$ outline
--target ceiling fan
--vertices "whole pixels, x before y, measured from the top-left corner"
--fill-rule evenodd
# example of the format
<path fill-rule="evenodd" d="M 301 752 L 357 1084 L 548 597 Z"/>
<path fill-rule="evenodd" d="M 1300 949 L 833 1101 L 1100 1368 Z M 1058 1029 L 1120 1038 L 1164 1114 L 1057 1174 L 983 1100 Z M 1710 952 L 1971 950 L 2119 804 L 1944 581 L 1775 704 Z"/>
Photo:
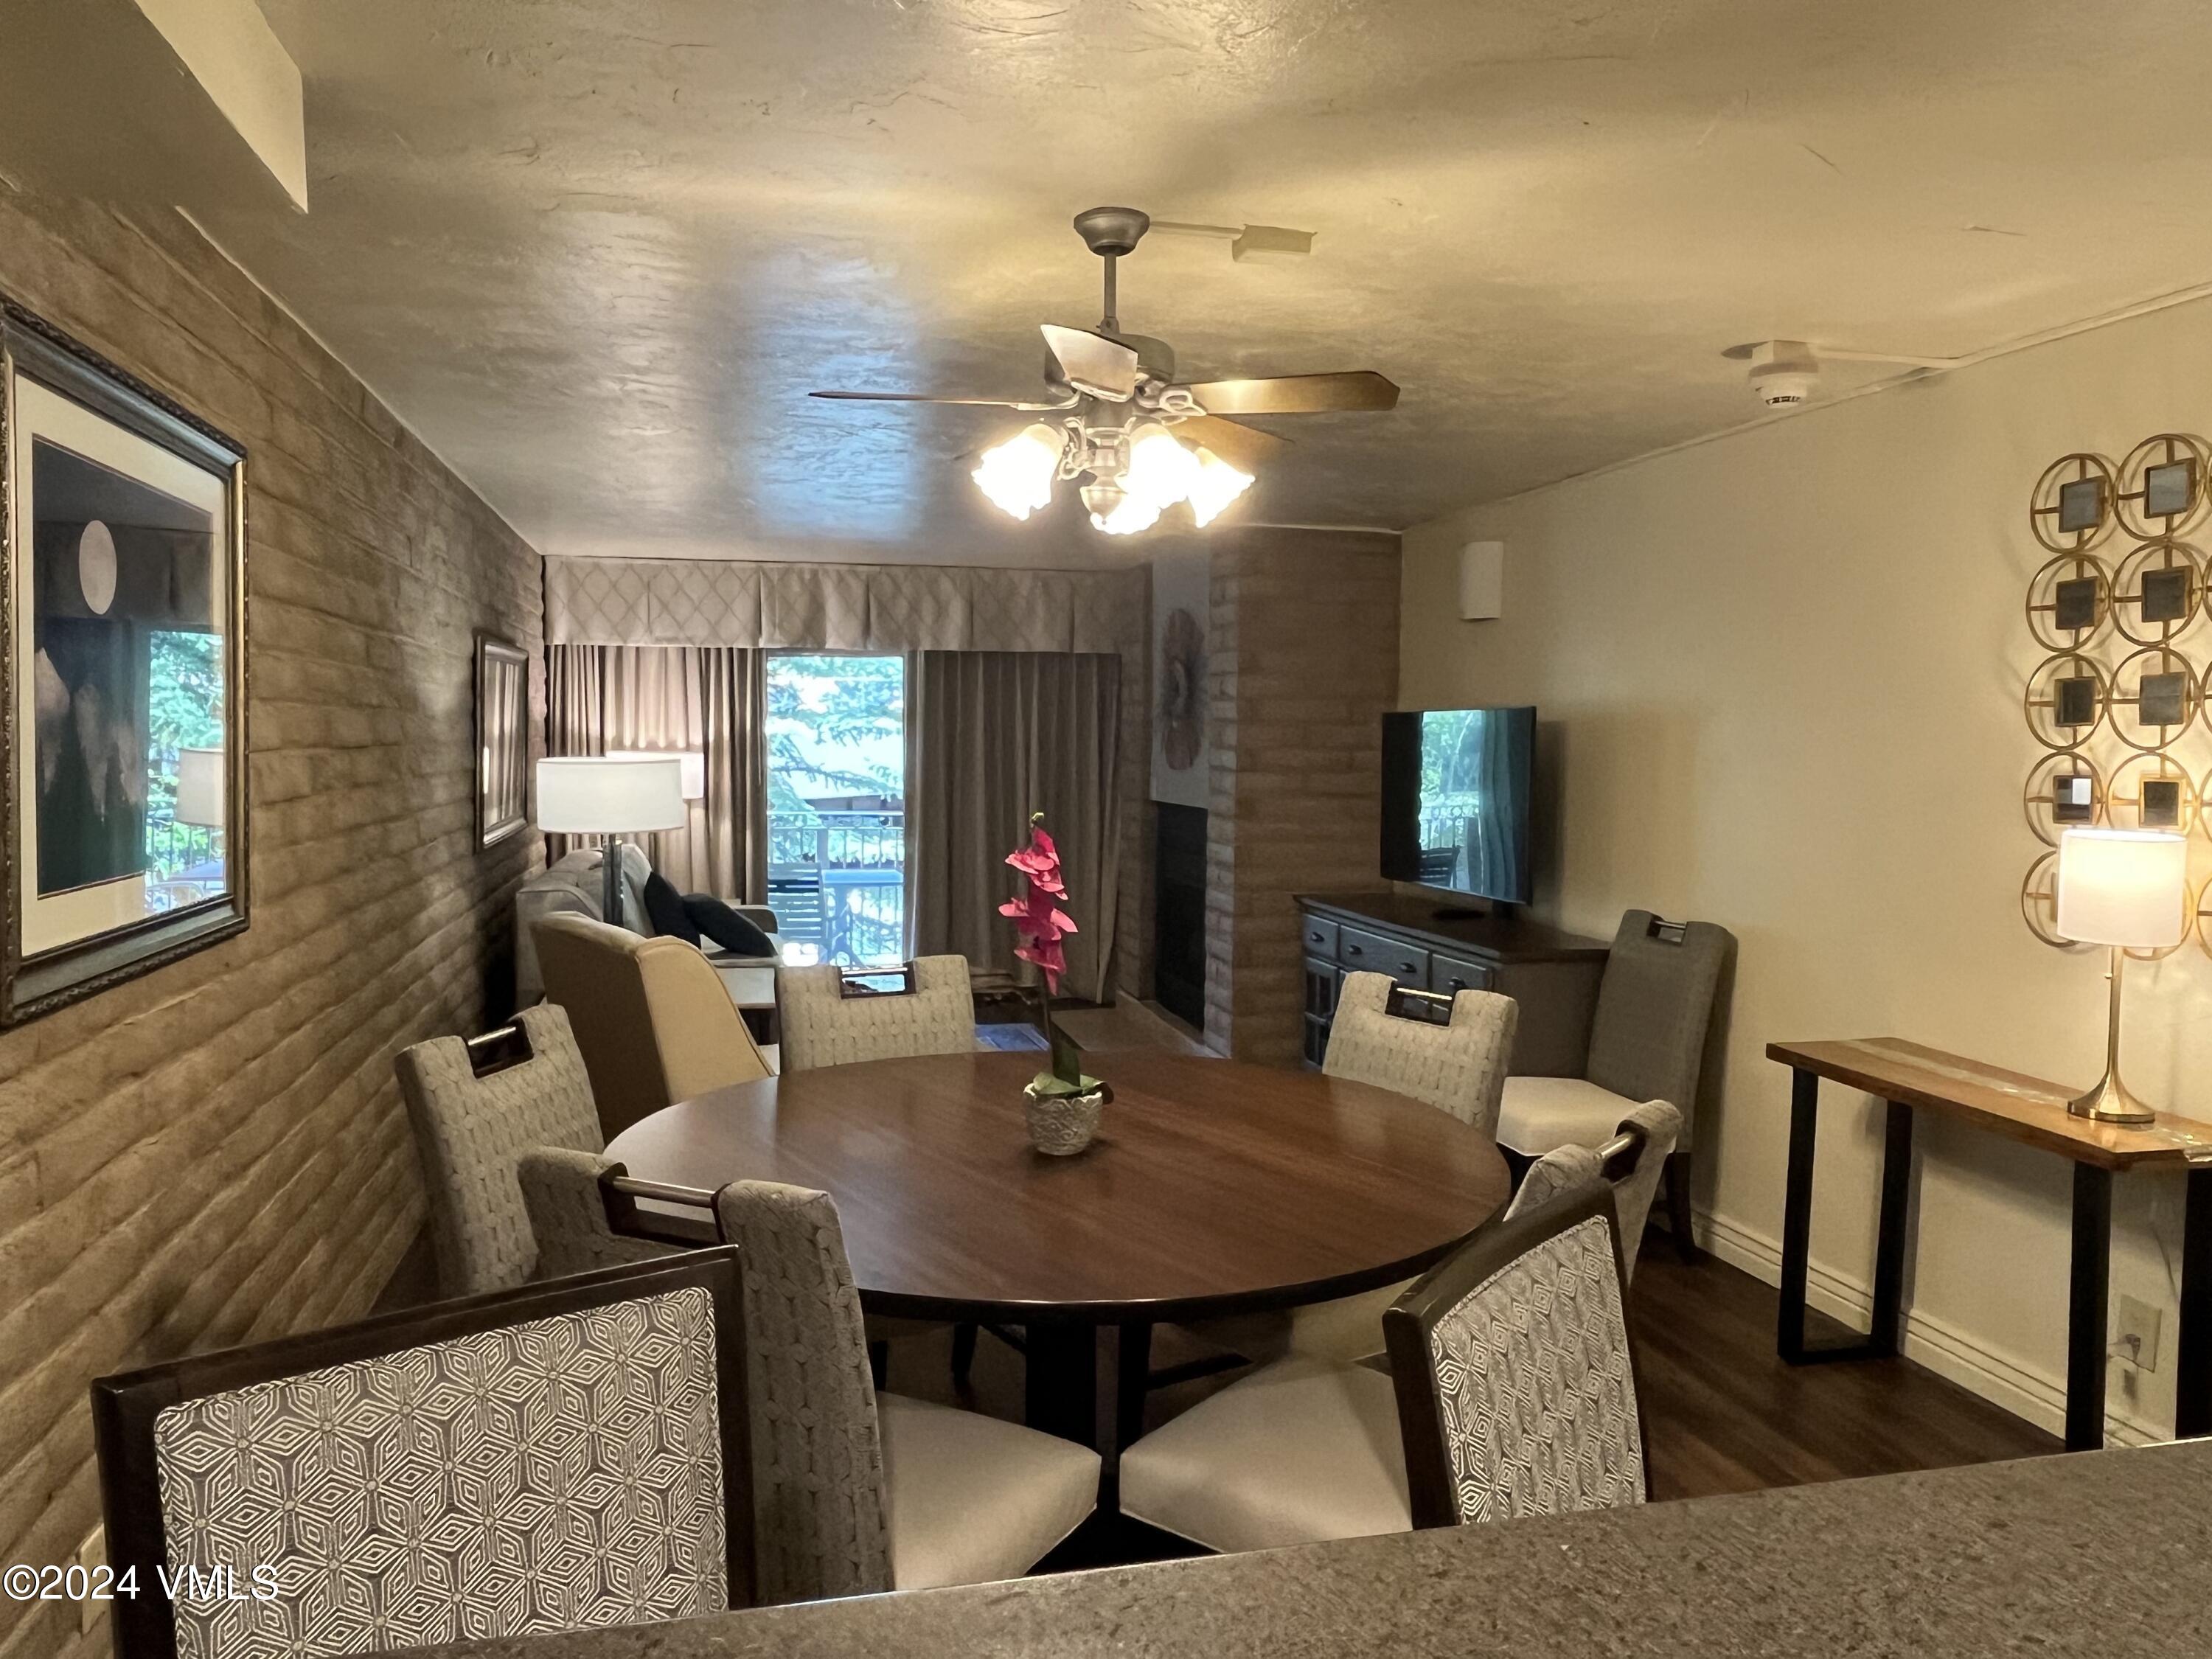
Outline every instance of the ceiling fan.
<path fill-rule="evenodd" d="M 1395 405 L 1400 389 L 1378 372 L 1359 371 L 1177 383 L 1173 350 L 1164 341 L 1122 331 L 1117 313 L 1117 260 L 1133 252 L 1152 223 L 1146 213 L 1124 207 L 1098 207 L 1076 216 L 1073 227 L 1103 262 L 1103 317 L 1095 331 L 1044 323 L 1046 399 L 1036 401 L 885 392 L 817 391 L 811 395 L 827 399 L 906 401 L 1011 409 L 1050 416 L 984 453 L 972 477 L 992 502 L 1019 520 L 1049 504 L 1054 482 L 1085 479 L 1079 492 L 1095 526 L 1108 534 L 1133 534 L 1150 528 L 1168 508 L 1186 501 L 1198 526 L 1209 523 L 1253 483 L 1253 470 L 1287 441 L 1228 417 L 1238 416 L 1389 410 Z"/>

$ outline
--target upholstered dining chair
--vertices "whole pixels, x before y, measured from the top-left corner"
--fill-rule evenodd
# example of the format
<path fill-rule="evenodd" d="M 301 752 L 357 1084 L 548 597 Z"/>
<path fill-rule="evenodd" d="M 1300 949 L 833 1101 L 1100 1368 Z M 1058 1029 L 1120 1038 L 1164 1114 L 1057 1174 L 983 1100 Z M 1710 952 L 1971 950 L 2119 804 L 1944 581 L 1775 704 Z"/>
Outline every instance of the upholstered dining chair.
<path fill-rule="evenodd" d="M 1236 1382 L 1127 1449 L 1119 1464 L 1122 1513 L 1217 1551 L 1231 1552 L 1642 1503 L 1649 1494 L 1644 1445 L 1624 1310 L 1625 1285 L 1609 1184 L 1595 1181 L 1481 1231 L 1413 1286 L 1385 1316 L 1389 1372 L 1294 1354 Z"/>
<path fill-rule="evenodd" d="M 1664 1169 L 1671 1231 L 1682 1259 L 1694 1261 L 1690 1203 L 1690 1164 L 1695 1114 L 1708 1043 L 1736 941 L 1725 928 L 1703 922 L 1671 923 L 1646 910 L 1630 910 L 1622 918 L 1601 976 L 1583 1078 L 1517 1076 L 1506 1079 L 1497 1132 L 1499 1143 L 1524 1158 L 1534 1158 L 1566 1144 L 1596 1146 L 1640 1102 L 1658 1098 L 1674 1105 L 1681 1116 L 1677 1144 Z"/>
<path fill-rule="evenodd" d="M 968 962 L 958 955 L 918 957 L 901 969 L 884 971 L 902 975 L 902 988 L 889 991 L 866 990 L 848 982 L 844 970 L 835 965 L 781 968 L 776 975 L 781 1066 L 787 1073 L 873 1060 L 972 1052 L 975 1047 L 975 1019 Z"/>
<path fill-rule="evenodd" d="M 1479 990 L 1463 990 L 1449 998 L 1401 989 L 1388 975 L 1356 971 L 1344 978 L 1322 1068 L 1327 1076 L 1368 1084 L 1424 1101 L 1488 1133 L 1495 1127 L 1517 1022 L 1518 1006 L 1511 998 Z M 1349 1359 L 1377 1351 L 1382 1312 L 1406 1291 L 1413 1281 L 1403 1280 L 1352 1297 L 1292 1309 L 1288 1314 L 1267 1314 L 1192 1323 L 1187 1328 L 1202 1342 L 1249 1359 L 1274 1358 L 1286 1351 Z"/>
<path fill-rule="evenodd" d="M 779 1602 L 1006 1579 L 1023 1575 L 1094 1511 L 1101 1460 L 1087 1447 L 994 1419 L 875 1390 L 871 1380 L 860 1310 L 835 1204 L 826 1194 L 772 1183 L 739 1181 L 721 1189 L 714 1201 L 724 1237 L 737 1246 L 744 1264 L 762 1599 Z"/>
<path fill-rule="evenodd" d="M 1486 1134 L 1495 1130 L 1517 1021 L 1518 1006 L 1507 995 L 1466 989 L 1449 998 L 1401 989 L 1388 975 L 1360 971 L 1344 976 L 1322 1066 L 1325 1075 L 1374 1085 L 1438 1107 Z M 1391 1006 L 1394 991 L 1401 1006 Z"/>
<path fill-rule="evenodd" d="M 607 1139 L 668 1105 L 731 1085 L 757 1080 L 773 1074 L 720 979 L 697 946 L 672 937 L 647 938 L 586 916 L 555 913 L 532 924 L 548 1000 L 567 1009 L 589 1076 L 601 1124 Z"/>
<path fill-rule="evenodd" d="M 605 1145 L 588 1078 L 564 1010 L 549 1004 L 523 1011 L 514 1027 L 471 1042 L 447 1036 L 413 1045 L 394 1057 L 396 1072 L 416 1141 L 428 1200 L 429 1225 L 441 1292 L 449 1297 L 510 1288 L 533 1277 L 537 1255 L 517 1180 L 517 1161 L 525 1152 L 548 1146 L 596 1153 Z"/>
<path fill-rule="evenodd" d="M 734 1251 L 719 1249 L 450 1302 L 256 1346 L 198 1356 L 93 1383 L 92 1403 L 109 1559 L 118 1577 L 133 1568 L 137 1591 L 112 1607 L 117 1659 L 267 1659 L 270 1654 L 339 1655 L 691 1617 L 753 1604 L 753 1517 L 740 1268 Z M 592 1503 L 587 1534 L 557 1492 L 524 1504 L 547 1470 L 557 1470 L 567 1492 L 649 1492 L 651 1503 Z M 237 1571 L 237 1595 L 169 1595 L 161 1572 L 227 1565 Z"/>

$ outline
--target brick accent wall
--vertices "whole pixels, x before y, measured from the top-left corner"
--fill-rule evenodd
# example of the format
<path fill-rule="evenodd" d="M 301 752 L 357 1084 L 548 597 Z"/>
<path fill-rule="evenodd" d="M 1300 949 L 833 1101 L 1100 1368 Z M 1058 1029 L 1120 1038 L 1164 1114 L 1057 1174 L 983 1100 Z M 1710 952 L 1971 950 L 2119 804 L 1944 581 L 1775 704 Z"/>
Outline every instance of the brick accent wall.
<path fill-rule="evenodd" d="M 247 446 L 252 816 L 252 925 L 245 935 L 0 1038 L 0 1562 L 67 1562 L 100 1516 L 86 1393 L 96 1374 L 343 1320 L 365 1312 L 421 1226 L 418 1167 L 391 1068 L 395 1050 L 427 1035 L 473 1029 L 505 1008 L 511 891 L 541 855 L 534 833 L 478 854 L 472 825 L 472 631 L 482 626 L 540 653 L 540 562 L 530 549 L 333 359 L 179 216 L 123 217 L 86 203 L 46 201 L 0 189 L 0 289 L 221 426 Z M 106 1652 L 105 1620 L 81 1638 L 75 1605 L 0 1601 L 0 1656 Z M 532 672 L 533 714 L 543 717 L 542 672 Z"/>
<path fill-rule="evenodd" d="M 1304 994 L 1295 894 L 1387 888 L 1378 873 L 1381 716 L 1396 700 L 1400 560 L 1396 537 L 1256 529 L 1227 533 L 1213 543 L 1208 650 L 1212 765 L 1208 830 L 1206 1039 L 1210 1048 L 1240 1059 L 1289 1063 L 1298 1058 Z"/>

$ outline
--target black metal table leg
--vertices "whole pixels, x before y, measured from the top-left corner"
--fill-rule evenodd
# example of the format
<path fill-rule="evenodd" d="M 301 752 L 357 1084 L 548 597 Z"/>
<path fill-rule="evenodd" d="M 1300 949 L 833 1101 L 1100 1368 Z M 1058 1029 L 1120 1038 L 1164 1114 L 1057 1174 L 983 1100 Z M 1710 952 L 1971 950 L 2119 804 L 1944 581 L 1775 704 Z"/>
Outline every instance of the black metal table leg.
<path fill-rule="evenodd" d="M 2077 1162 L 2074 1166 L 2071 1254 L 2064 1441 L 2068 1450 L 2095 1449 L 2103 1445 L 2107 1370 L 2107 1319 L 2112 1188 L 2112 1172 L 2094 1164 Z"/>
<path fill-rule="evenodd" d="M 2212 1433 L 2212 1169 L 2192 1168 L 2186 1176 L 2185 1212 L 2178 1333 L 2177 1400 L 2175 1432 L 2178 1437 L 2193 1437 Z"/>
<path fill-rule="evenodd" d="M 1912 1108 L 1902 1103 L 1887 1102 L 1883 1169 L 1870 1333 L 1864 1340 L 1814 1346 L 1805 1340 L 1805 1323 L 1814 1165 L 1816 1148 L 1819 1075 L 1808 1070 L 1794 1067 L 1778 1327 L 1778 1352 L 1786 1363 L 1796 1364 L 1894 1356 L 1899 1352 L 1912 1138 Z"/>
<path fill-rule="evenodd" d="M 1024 1419 L 1029 1426 L 1095 1449 L 1101 1443 L 1097 1425 L 1098 1407 L 1097 1328 L 1088 1322 L 1056 1320 L 1032 1322 L 1027 1328 Z"/>

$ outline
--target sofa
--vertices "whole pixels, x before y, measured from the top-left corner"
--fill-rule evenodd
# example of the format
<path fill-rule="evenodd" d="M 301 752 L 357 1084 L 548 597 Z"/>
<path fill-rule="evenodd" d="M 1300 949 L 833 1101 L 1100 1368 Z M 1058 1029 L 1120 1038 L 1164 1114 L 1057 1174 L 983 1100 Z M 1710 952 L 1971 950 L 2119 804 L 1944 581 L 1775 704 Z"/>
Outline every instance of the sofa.
<path fill-rule="evenodd" d="M 596 848 L 573 851 L 520 885 L 515 897 L 516 959 L 516 1006 L 530 1006 L 543 999 L 544 988 L 532 924 L 551 914 L 574 914 L 600 921 L 612 921 L 635 933 L 651 937 L 654 931 L 647 919 L 643 890 L 652 866 L 641 848 L 622 845 L 623 915 L 617 918 L 603 917 L 603 852 Z M 732 908 L 769 934 L 775 933 L 776 917 L 768 907 L 739 905 Z"/>

